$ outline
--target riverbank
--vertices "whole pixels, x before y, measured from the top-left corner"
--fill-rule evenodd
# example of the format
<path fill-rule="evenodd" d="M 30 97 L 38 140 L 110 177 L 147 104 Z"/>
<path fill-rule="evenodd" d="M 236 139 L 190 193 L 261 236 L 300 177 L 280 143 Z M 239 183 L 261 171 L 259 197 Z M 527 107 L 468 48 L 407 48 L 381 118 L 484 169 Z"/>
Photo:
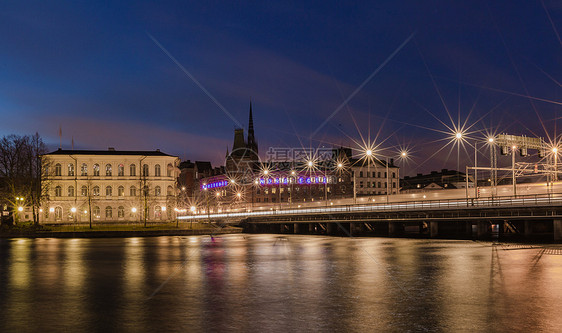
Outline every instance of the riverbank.
<path fill-rule="evenodd" d="M 140 237 L 171 236 L 211 235 L 241 233 L 243 228 L 234 227 L 230 226 L 222 227 L 212 224 L 180 225 L 173 223 L 168 224 L 152 225 L 145 227 L 141 225 L 93 225 L 91 229 L 88 225 L 63 225 L 57 226 L 47 225 L 19 224 L 15 226 L 2 226 L 0 229 L 0 238 L 103 238 Z"/>

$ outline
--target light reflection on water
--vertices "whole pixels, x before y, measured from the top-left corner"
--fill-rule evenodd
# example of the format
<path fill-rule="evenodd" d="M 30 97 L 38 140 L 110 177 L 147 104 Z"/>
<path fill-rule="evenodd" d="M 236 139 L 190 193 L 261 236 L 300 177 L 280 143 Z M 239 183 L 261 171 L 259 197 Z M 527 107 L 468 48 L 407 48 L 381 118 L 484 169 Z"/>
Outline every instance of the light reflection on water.
<path fill-rule="evenodd" d="M 562 255 L 551 254 L 540 248 L 522 248 L 498 246 L 483 242 L 373 238 L 335 238 L 314 236 L 246 235 L 227 235 L 212 239 L 208 236 L 106 239 L 0 239 L 0 332 L 81 330 L 116 331 L 210 330 L 215 331 L 370 331 L 374 330 L 505 331 L 562 331 Z"/>

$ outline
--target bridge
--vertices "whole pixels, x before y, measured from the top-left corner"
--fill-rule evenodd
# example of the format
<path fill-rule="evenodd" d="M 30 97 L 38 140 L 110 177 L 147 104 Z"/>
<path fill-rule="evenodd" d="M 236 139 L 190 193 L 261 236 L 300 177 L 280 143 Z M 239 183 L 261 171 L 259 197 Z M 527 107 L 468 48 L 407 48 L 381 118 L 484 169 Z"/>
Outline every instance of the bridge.
<path fill-rule="evenodd" d="M 190 221 L 241 224 L 247 232 L 294 233 L 352 236 L 366 235 L 424 237 L 433 238 L 439 237 L 476 239 L 497 238 L 562 240 L 562 190 L 562 184 L 543 184 L 527 184 L 516 191 L 522 195 L 513 196 L 509 191 L 510 186 L 491 188 L 482 188 L 479 193 L 475 192 L 471 195 L 466 191 L 455 190 L 427 192 L 414 195 L 375 196 L 356 201 L 348 199 L 300 204 L 273 204 L 256 207 L 236 207 L 227 211 L 218 210 L 178 217 Z"/>

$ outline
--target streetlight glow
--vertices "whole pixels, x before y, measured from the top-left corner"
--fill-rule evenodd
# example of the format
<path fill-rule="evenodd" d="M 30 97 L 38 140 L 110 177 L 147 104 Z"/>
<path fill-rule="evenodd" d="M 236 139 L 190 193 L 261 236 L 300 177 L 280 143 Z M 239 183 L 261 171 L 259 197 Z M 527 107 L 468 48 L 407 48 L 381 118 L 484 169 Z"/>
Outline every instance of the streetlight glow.
<path fill-rule="evenodd" d="M 461 139 L 462 137 L 462 133 L 461 132 L 457 132 L 455 136 L 456 139 Z"/>
<path fill-rule="evenodd" d="M 137 212 L 137 208 L 135 207 L 134 207 L 131 209 L 132 213 L 136 213 Z"/>
<path fill-rule="evenodd" d="M 72 213 L 75 213 L 76 212 L 76 208 L 74 207 L 72 207 L 71 210 Z"/>
<path fill-rule="evenodd" d="M 21 212 L 23 211 L 23 207 L 19 206 L 21 207 L 18 207 L 18 211 Z"/>

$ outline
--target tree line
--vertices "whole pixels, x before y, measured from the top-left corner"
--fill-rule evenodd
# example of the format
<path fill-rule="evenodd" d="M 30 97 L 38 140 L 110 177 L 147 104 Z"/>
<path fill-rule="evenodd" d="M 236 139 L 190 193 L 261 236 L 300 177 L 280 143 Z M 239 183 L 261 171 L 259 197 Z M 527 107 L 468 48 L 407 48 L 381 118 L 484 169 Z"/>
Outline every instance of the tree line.
<path fill-rule="evenodd" d="M 35 133 L 34 135 L 20 135 L 12 134 L 4 136 L 0 139 L 0 209 L 2 213 L 7 212 L 16 213 L 18 206 L 24 206 L 31 207 L 33 216 L 33 222 L 38 225 L 39 219 L 39 212 L 41 201 L 47 192 L 46 185 L 40 181 L 44 173 L 47 169 L 46 162 L 42 160 L 42 155 L 48 152 L 45 144 L 39 134 Z"/>

